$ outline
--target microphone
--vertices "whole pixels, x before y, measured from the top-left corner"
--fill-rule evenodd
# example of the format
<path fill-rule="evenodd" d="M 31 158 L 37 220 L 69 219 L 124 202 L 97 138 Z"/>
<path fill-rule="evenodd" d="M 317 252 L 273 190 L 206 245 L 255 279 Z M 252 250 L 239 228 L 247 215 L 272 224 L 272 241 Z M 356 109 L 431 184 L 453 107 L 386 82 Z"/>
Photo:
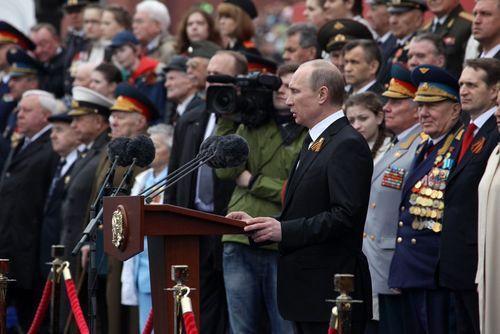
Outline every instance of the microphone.
<path fill-rule="evenodd" d="M 149 189 L 141 194 L 146 195 L 146 202 L 150 203 L 154 197 L 172 186 L 184 177 L 200 167 L 205 163 L 212 168 L 222 168 L 235 167 L 244 163 L 248 157 L 249 150 L 247 141 L 239 135 L 232 134 L 223 137 L 213 139 L 207 138 L 210 142 L 205 143 L 204 147 L 208 146 L 207 153 L 205 158 L 196 159 L 196 158 L 179 168 L 180 172 L 175 171 L 174 173 L 150 188 L 157 187 L 153 190 Z M 210 148 L 216 145 L 216 148 L 214 152 L 210 152 Z M 191 162 L 196 161 L 196 163 Z"/>
<path fill-rule="evenodd" d="M 155 149 L 154 145 L 152 141 L 148 136 L 144 135 L 140 135 L 132 139 L 131 139 L 127 146 L 127 155 L 132 158 L 132 162 L 126 171 L 118 187 L 114 192 L 112 196 L 116 196 L 122 189 L 125 182 L 129 177 L 133 170 L 134 166 L 145 167 L 149 165 L 154 160 L 155 154 Z"/>
<path fill-rule="evenodd" d="M 148 136 L 142 135 L 132 139 L 126 138 L 116 138 L 113 145 L 108 145 L 108 157 L 110 152 L 114 153 L 119 152 L 125 153 L 120 156 L 123 163 L 129 163 L 123 167 L 130 165 L 124 175 L 119 185 L 112 194 L 112 197 L 116 196 L 121 190 L 125 182 L 129 177 L 132 172 L 134 166 L 144 167 L 150 164 L 153 160 L 155 156 L 155 151 L 154 144 Z M 97 215 L 92 218 L 82 233 L 82 237 L 72 251 L 72 255 L 76 255 L 89 236 L 95 228 L 103 214 L 103 209 L 102 206 Z M 100 198 L 107 180 L 106 180 L 101 187 L 100 195 L 96 199 L 94 203 L 94 210 L 96 204 Z M 115 158 L 115 162 L 120 159 Z"/>
<path fill-rule="evenodd" d="M 114 139 L 108 143 L 107 147 L 107 151 L 108 159 L 114 162 L 116 159 L 116 164 L 123 167 L 130 165 L 132 163 L 132 159 L 127 155 L 127 146 L 131 139 L 124 137 L 119 137 Z"/>
<path fill-rule="evenodd" d="M 239 166 L 248 160 L 249 149 L 247 141 L 242 137 L 238 135 L 234 134 L 230 134 L 221 138 L 216 148 L 215 157 L 207 162 L 207 165 L 213 168 L 227 168 Z"/>
<path fill-rule="evenodd" d="M 91 212 L 95 212 L 95 209 L 99 201 L 103 194 L 105 189 L 115 170 L 117 165 L 124 167 L 130 165 L 132 161 L 131 157 L 127 153 L 127 147 L 131 139 L 124 137 L 119 137 L 110 141 L 107 145 L 107 153 L 108 159 L 113 162 L 107 171 L 103 182 L 100 187 L 98 193 L 91 206 Z"/>
<path fill-rule="evenodd" d="M 131 157 L 136 159 L 135 164 L 140 167 L 145 167 L 149 165 L 154 159 L 155 155 L 155 149 L 154 145 L 152 141 L 148 136 L 144 135 L 140 135 L 129 141 L 127 148 L 127 154 Z"/>

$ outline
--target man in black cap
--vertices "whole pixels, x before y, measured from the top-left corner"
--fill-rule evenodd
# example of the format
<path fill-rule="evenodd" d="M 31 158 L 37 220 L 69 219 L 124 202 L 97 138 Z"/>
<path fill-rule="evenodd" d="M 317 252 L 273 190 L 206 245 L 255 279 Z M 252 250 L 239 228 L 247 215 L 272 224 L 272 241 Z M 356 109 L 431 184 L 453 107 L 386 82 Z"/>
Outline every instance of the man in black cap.
<path fill-rule="evenodd" d="M 16 280 L 13 286 L 9 287 L 9 296 L 8 304 L 16 307 L 22 331 L 27 331 L 32 321 L 36 305 L 35 301 L 40 297 L 34 295 L 36 285 L 38 266 L 38 248 L 40 224 L 43 218 L 43 210 L 46 197 L 48 193 L 52 177 L 59 157 L 52 149 L 50 141 L 50 125 L 46 119 L 56 110 L 56 101 L 51 93 L 39 90 L 30 90 L 24 93 L 19 104 L 17 130 L 23 137 L 13 150 L 11 156 L 0 177 L 0 201 L 2 208 L 0 212 L 0 257 L 11 259 L 10 277 Z"/>
<path fill-rule="evenodd" d="M 196 82 L 192 80 L 187 73 L 187 64 L 188 58 L 184 56 L 175 55 L 165 69 L 166 77 L 165 86 L 167 90 L 167 99 L 176 105 L 176 112 L 173 118 L 177 119 L 187 112 L 190 112 L 191 110 L 200 108 L 200 110 L 204 109 L 205 105 L 201 97 L 197 96 L 197 89 Z"/>
<path fill-rule="evenodd" d="M 46 264 L 52 260 L 51 253 L 51 246 L 59 244 L 62 227 L 62 218 L 61 209 L 65 195 L 67 186 L 71 179 L 70 174 L 75 162 L 79 156 L 77 148 L 81 143 L 75 131 L 71 126 L 72 118 L 67 113 L 51 115 L 48 120 L 52 127 L 50 137 L 53 150 L 60 156 L 59 161 L 52 178 L 45 202 L 43 213 L 43 220 L 41 224 L 39 251 L 39 271 L 40 275 L 39 280 L 40 284 L 44 283 L 51 268 Z M 41 285 L 37 295 L 41 295 L 43 285 Z"/>
<path fill-rule="evenodd" d="M 72 61 L 75 55 L 86 47 L 87 42 L 83 28 L 83 10 L 88 3 L 88 0 L 67 0 L 63 7 L 64 13 L 68 23 L 68 31 L 64 45 L 66 52 L 64 60 L 64 68 L 66 72 L 64 84 L 66 95 L 71 95 L 72 81 L 69 71 Z"/>
<path fill-rule="evenodd" d="M 379 82 L 384 84 L 388 82 L 390 78 L 390 70 L 393 63 L 399 62 L 406 64 L 408 59 L 407 54 L 407 47 L 411 39 L 421 27 L 423 23 L 423 15 L 426 9 L 425 0 L 392 0 L 388 5 L 388 10 L 390 14 L 389 22 L 391 34 L 396 38 L 396 42 L 393 48 L 388 53 L 386 62 L 383 67 L 378 76 Z"/>
<path fill-rule="evenodd" d="M 161 114 L 159 118 L 163 120 L 166 101 L 166 94 L 162 72 L 164 65 L 157 60 L 146 56 L 141 56 L 140 45 L 139 41 L 133 33 L 125 30 L 114 36 L 110 45 L 115 60 L 122 68 L 124 75 L 125 81 L 134 86 L 152 102 Z"/>
<path fill-rule="evenodd" d="M 440 1 L 430 0 L 426 0 L 427 8 L 436 16 L 423 27 L 424 31 L 433 33 L 439 36 L 443 41 L 446 48 L 446 61 L 447 59 L 446 69 L 457 78 L 461 72 L 467 42 L 471 34 L 472 14 L 466 12 L 461 5 L 459 0 L 446 0 Z"/>
<path fill-rule="evenodd" d="M 318 41 L 322 49 L 330 54 L 330 62 L 333 64 L 342 72 L 344 67 L 342 53 L 342 49 L 347 42 L 351 40 L 362 39 L 373 39 L 373 36 L 366 26 L 352 19 L 339 19 L 330 21 L 321 28 L 318 33 Z"/>
<path fill-rule="evenodd" d="M 207 67 L 210 59 L 218 50 L 222 50 L 220 46 L 210 41 L 200 41 L 192 42 L 188 50 L 188 56 L 189 58 L 186 64 L 187 68 L 187 73 L 190 77 L 191 80 L 195 81 L 198 90 L 202 97 L 204 95 L 206 82 L 207 72 Z"/>

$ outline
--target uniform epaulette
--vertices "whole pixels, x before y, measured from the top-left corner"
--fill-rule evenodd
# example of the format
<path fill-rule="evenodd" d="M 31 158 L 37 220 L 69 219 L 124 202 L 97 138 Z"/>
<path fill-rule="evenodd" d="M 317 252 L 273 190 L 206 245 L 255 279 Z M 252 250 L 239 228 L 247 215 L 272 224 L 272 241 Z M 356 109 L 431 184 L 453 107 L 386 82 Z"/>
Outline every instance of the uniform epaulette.
<path fill-rule="evenodd" d="M 400 147 L 403 149 L 408 149 L 419 135 L 420 134 L 414 134 L 411 136 L 405 141 L 400 144 Z"/>
<path fill-rule="evenodd" d="M 468 21 L 472 22 L 473 20 L 473 16 L 472 14 L 465 11 L 463 11 L 459 13 L 459 17 L 460 17 Z"/>
<path fill-rule="evenodd" d="M 422 141 L 423 142 L 427 141 L 429 139 L 429 135 L 428 135 L 424 132 L 422 132 L 418 135 L 421 137 Z"/>

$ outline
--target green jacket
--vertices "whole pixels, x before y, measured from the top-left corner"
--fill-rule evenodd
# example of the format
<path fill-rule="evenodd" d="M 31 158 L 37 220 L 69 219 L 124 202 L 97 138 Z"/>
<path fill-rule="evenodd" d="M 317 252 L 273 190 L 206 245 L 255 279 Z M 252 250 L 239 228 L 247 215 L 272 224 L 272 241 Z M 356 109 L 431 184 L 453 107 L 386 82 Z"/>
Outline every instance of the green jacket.
<path fill-rule="evenodd" d="M 290 174 L 292 166 L 300 151 L 306 133 L 306 129 L 289 145 L 284 147 L 279 129 L 273 119 L 256 129 L 250 129 L 242 125 L 237 126 L 231 121 L 220 118 L 217 127 L 217 135 L 226 135 L 234 132 L 246 139 L 249 146 L 249 155 L 246 164 L 233 168 L 218 169 L 216 172 L 218 177 L 222 179 L 236 179 L 244 170 L 248 170 L 252 175 L 252 182 L 249 188 L 236 186 L 229 204 L 228 211 L 244 211 L 254 217 L 261 216 L 276 216 L 282 211 L 281 195 L 283 184 Z M 249 244 L 247 235 L 224 235 L 222 242 L 236 242 Z M 277 244 L 264 247 L 270 249 L 277 249 Z"/>

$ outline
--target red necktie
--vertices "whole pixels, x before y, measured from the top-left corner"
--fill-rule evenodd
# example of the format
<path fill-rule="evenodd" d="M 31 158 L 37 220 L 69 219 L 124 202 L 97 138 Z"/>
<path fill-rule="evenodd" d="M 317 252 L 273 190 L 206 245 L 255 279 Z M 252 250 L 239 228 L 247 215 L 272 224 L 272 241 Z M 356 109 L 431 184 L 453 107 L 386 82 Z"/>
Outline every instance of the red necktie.
<path fill-rule="evenodd" d="M 474 137 L 474 132 L 477 128 L 477 127 L 474 123 L 470 123 L 468 126 L 464 135 L 458 160 L 459 164 L 471 144 Z"/>

